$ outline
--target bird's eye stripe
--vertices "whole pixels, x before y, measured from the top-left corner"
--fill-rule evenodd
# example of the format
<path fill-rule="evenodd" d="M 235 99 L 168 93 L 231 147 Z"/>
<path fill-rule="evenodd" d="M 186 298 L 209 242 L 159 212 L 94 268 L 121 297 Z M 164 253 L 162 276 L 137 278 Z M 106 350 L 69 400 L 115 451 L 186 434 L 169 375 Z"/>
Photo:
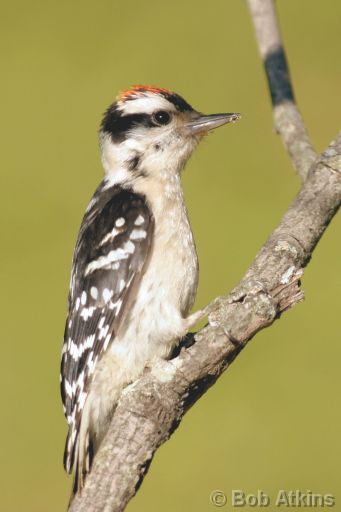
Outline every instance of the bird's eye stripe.
<path fill-rule="evenodd" d="M 151 115 L 149 114 L 137 114 L 121 115 L 123 113 L 114 108 L 107 111 L 102 123 L 102 130 L 105 132 L 110 134 L 113 142 L 121 142 L 126 139 L 128 133 L 135 128 L 140 127 L 151 128 L 156 126 L 165 125 L 169 123 L 171 119 L 171 114 L 164 110 L 158 111 Z"/>
<path fill-rule="evenodd" d="M 126 137 L 128 132 L 136 127 L 140 126 L 148 128 L 155 126 L 149 114 L 131 114 L 125 116 L 115 109 L 111 111 L 108 111 L 104 119 L 102 124 L 102 128 L 104 132 L 110 133 L 111 137 L 114 142 L 119 142 L 123 141 Z"/>

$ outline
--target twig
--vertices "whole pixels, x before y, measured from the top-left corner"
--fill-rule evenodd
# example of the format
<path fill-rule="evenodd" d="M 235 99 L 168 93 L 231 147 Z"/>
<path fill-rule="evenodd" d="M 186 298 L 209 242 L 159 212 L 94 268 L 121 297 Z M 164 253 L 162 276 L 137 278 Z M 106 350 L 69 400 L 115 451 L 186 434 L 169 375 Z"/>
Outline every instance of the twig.
<path fill-rule="evenodd" d="M 231 363 L 246 344 L 258 331 L 270 325 L 285 311 L 304 298 L 299 286 L 303 267 L 307 264 L 316 245 L 341 203 L 341 132 L 322 155 L 317 159 L 305 130 L 302 120 L 293 101 L 293 96 L 283 51 L 280 41 L 273 3 L 269 0 L 249 0 L 249 5 L 254 18 L 262 56 L 267 60 L 267 71 L 274 104 L 275 122 L 294 164 L 305 183 L 277 227 L 263 246 L 241 282 L 230 295 L 216 299 L 209 307 L 209 325 L 194 335 L 194 343 L 188 343 L 171 361 L 161 361 L 150 369 L 138 380 L 124 390 L 112 420 L 109 430 L 95 459 L 93 467 L 80 497 L 76 497 L 70 507 L 70 512 L 119 512 L 123 510 L 142 482 L 156 449 L 169 438 L 180 422 L 185 413 L 216 380 Z M 271 58 L 280 49 L 278 60 Z"/>
<path fill-rule="evenodd" d="M 273 113 L 275 129 L 280 135 L 284 145 L 287 150 L 298 175 L 304 180 L 310 168 L 317 156 L 313 148 L 300 113 L 296 105 L 287 62 L 283 46 L 277 19 L 274 0 L 247 0 L 254 26 L 260 54 L 264 62 L 273 108 Z"/>

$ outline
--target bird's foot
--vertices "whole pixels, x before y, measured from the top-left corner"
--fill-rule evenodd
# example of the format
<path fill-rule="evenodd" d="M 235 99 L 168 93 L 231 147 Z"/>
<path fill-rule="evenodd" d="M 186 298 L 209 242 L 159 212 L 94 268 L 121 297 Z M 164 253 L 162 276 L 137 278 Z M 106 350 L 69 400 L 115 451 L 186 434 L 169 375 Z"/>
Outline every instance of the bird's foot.
<path fill-rule="evenodd" d="M 192 314 L 186 318 L 184 320 L 184 328 L 185 332 L 186 332 L 192 328 L 197 322 L 209 314 L 208 313 L 207 308 L 204 308 Z"/>

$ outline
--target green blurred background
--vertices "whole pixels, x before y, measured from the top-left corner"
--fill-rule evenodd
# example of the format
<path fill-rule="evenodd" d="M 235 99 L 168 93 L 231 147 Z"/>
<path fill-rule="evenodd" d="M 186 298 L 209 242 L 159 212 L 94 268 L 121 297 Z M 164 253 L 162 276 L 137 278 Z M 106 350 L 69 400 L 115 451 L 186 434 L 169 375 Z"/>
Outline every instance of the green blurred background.
<path fill-rule="evenodd" d="M 246 5 L 240 0 L 149 2 L 38 0 L 31 2 L 20 1 L 2 3 L 1 30 L 2 114 L 1 118 L 2 242 L 1 287 L 2 335 L 1 378 L 1 511 L 52 512 L 65 510 L 71 482 L 64 474 L 61 463 L 66 427 L 59 396 L 59 363 L 73 246 L 84 209 L 102 175 L 96 133 L 102 114 L 119 90 L 136 83 L 160 85 L 177 91 L 202 112 L 238 111 L 244 114 L 241 123 L 220 129 L 204 141 L 187 166 L 183 181 L 201 264 L 200 285 L 196 308 L 234 287 L 300 186 L 278 137 L 274 134 L 267 88 Z M 279 489 L 299 489 L 334 494 L 340 502 L 340 369 L 341 350 L 340 327 L 340 217 L 335 219 L 314 254 L 302 280 L 307 300 L 255 338 L 221 379 L 186 416 L 173 438 L 158 451 L 141 490 L 128 507 L 129 511 L 214 511 L 208 497 L 213 489 L 221 489 L 229 496 L 232 488 L 253 492 L 260 488 L 274 497 Z M 341 1 L 281 0 L 278 7 L 297 98 L 316 148 L 322 151 L 340 128 L 341 52 L 340 35 Z"/>

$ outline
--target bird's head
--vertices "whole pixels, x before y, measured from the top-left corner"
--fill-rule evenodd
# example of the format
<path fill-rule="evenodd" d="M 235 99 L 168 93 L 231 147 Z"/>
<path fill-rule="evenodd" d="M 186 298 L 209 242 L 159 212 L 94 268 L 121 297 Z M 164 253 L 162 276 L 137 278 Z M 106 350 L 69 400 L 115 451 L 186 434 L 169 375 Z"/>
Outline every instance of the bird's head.
<path fill-rule="evenodd" d="M 105 113 L 100 130 L 100 140 L 102 155 L 102 162 L 107 175 L 113 183 L 130 182 L 148 176 L 156 179 L 180 173 L 193 150 L 204 135 L 213 129 L 222 125 L 239 119 L 240 115 L 235 113 L 205 115 L 195 110 L 180 96 L 165 89 L 146 86 L 134 86 L 131 90 L 123 91 Z"/>

